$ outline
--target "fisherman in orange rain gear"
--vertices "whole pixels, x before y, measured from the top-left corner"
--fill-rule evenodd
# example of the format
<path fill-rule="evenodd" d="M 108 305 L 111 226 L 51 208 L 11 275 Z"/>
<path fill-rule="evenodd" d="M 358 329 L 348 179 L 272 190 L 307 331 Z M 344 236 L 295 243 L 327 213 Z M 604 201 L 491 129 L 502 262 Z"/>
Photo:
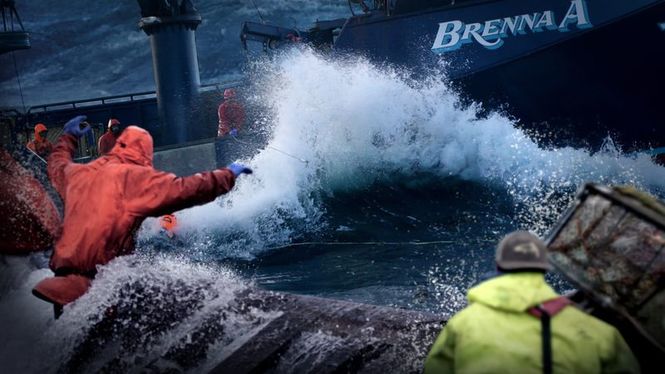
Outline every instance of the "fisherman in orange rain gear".
<path fill-rule="evenodd" d="M 98 141 L 98 151 L 100 156 L 108 154 L 114 146 L 121 132 L 120 121 L 112 117 L 108 122 L 107 128 L 107 132 L 100 137 Z"/>
<path fill-rule="evenodd" d="M 168 238 L 173 239 L 175 236 L 175 230 L 177 226 L 177 218 L 172 214 L 166 214 L 160 218 L 160 222 L 161 230 Z"/>
<path fill-rule="evenodd" d="M 224 101 L 218 108 L 218 116 L 219 120 L 218 125 L 218 138 L 228 134 L 235 135 L 243 127 L 245 120 L 245 112 L 243 107 L 236 99 L 236 89 L 228 88 L 224 90 Z"/>
<path fill-rule="evenodd" d="M 48 130 L 46 126 L 42 123 L 37 123 L 34 128 L 34 140 L 30 141 L 27 145 L 27 147 L 41 157 L 45 159 L 49 156 L 53 149 L 51 142 L 47 138 Z"/>
<path fill-rule="evenodd" d="M 78 139 L 91 128 L 80 124 L 86 116 L 78 116 L 68 122 L 50 158 L 48 172 L 51 182 L 64 201 L 65 209 L 62 233 L 57 241 L 49 265 L 56 275 L 39 282 L 32 291 L 34 295 L 53 304 L 57 318 L 63 306 L 76 300 L 87 291 L 97 271 L 97 266 L 106 264 L 118 256 L 132 253 L 134 249 L 135 234 L 147 216 L 158 217 L 167 213 L 206 203 L 231 190 L 239 174 L 253 172 L 248 167 L 234 163 L 225 168 L 183 177 L 153 169 L 153 139 L 146 130 L 136 126 L 128 126 L 118 138 L 116 146 L 107 155 L 87 164 L 77 164 L 72 161 L 72 155 L 78 147 Z"/>

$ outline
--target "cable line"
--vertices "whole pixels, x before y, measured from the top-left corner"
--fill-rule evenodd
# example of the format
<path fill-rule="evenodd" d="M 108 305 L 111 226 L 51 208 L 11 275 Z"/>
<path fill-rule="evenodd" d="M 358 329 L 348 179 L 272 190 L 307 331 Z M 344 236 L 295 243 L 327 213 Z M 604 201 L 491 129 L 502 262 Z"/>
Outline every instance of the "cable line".
<path fill-rule="evenodd" d="M 18 85 L 20 95 L 22 103 L 23 109 L 23 113 L 27 112 L 26 111 L 26 108 L 20 80 L 20 74 L 17 65 L 15 57 L 13 50 L 11 53 L 15 70 L 15 73 Z"/>
<path fill-rule="evenodd" d="M 338 246 L 361 245 L 381 246 L 388 245 L 398 245 L 421 246 L 443 244 L 460 244 L 460 241 L 442 240 L 437 241 L 416 241 L 394 242 L 376 241 L 354 242 L 330 242 L 316 241 L 292 243 L 280 246 L 266 248 L 266 250 L 279 250 L 293 247 L 310 246 L 316 245 L 321 246 Z M 493 243 L 497 240 L 482 239 L 472 241 L 470 242 L 475 242 Z M 466 241 L 464 243 L 468 243 L 471 241 Z"/>

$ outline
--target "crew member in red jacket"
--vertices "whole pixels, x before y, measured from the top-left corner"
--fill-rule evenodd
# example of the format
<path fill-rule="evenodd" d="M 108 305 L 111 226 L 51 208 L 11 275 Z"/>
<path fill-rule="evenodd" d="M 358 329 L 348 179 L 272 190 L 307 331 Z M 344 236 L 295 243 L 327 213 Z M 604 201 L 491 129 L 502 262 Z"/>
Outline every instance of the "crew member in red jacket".
<path fill-rule="evenodd" d="M 98 151 L 100 156 L 108 154 L 114 146 L 121 132 L 120 121 L 114 118 L 110 118 L 108 122 L 107 128 L 107 132 L 100 137 L 98 141 Z"/>
<path fill-rule="evenodd" d="M 251 169 L 239 164 L 232 164 L 225 168 L 183 177 L 153 169 L 153 142 L 149 133 L 140 127 L 128 126 L 117 140 L 117 144 L 110 153 L 88 164 L 72 163 L 72 155 L 77 148 L 78 140 L 91 127 L 80 125 L 86 116 L 78 116 L 68 122 L 49 160 L 48 172 L 51 182 L 64 201 L 65 209 L 62 233 L 56 244 L 49 264 L 56 276 L 43 280 L 32 290 L 36 296 L 54 304 L 57 318 L 63 306 L 76 300 L 87 291 L 99 265 L 104 265 L 118 256 L 133 253 L 135 234 L 147 216 L 156 217 L 193 206 L 209 202 L 232 189 L 236 179 L 242 173 L 252 173 Z"/>
<path fill-rule="evenodd" d="M 219 121 L 218 125 L 218 138 L 230 133 L 234 136 L 243 127 L 245 120 L 245 112 L 243 107 L 236 99 L 236 90 L 229 88 L 224 90 L 224 102 L 219 105 L 218 112 Z"/>
<path fill-rule="evenodd" d="M 47 158 L 52 151 L 53 147 L 51 143 L 47 138 L 48 128 L 42 123 L 37 123 L 34 128 L 34 140 L 30 141 L 27 145 L 28 148 L 44 159 Z"/>

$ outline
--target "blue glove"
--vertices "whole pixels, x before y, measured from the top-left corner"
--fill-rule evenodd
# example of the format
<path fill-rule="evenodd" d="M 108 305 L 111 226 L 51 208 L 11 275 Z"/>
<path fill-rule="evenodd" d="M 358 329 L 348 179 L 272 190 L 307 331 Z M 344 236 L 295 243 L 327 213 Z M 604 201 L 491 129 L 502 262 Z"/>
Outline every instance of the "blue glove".
<path fill-rule="evenodd" d="M 232 128 L 234 129 L 231 129 L 229 133 L 231 136 L 236 137 L 238 133 L 238 130 L 236 128 Z"/>
<path fill-rule="evenodd" d="M 253 173 L 252 169 L 249 168 L 241 164 L 237 163 L 231 163 L 227 168 L 231 170 L 233 173 L 235 177 L 237 177 L 241 174 L 251 174 Z"/>
<path fill-rule="evenodd" d="M 87 117 L 83 115 L 74 118 L 70 120 L 65 124 L 64 129 L 64 133 L 72 135 L 79 138 L 88 132 L 91 131 L 91 127 L 89 125 L 85 125 L 81 129 L 81 124 Z"/>

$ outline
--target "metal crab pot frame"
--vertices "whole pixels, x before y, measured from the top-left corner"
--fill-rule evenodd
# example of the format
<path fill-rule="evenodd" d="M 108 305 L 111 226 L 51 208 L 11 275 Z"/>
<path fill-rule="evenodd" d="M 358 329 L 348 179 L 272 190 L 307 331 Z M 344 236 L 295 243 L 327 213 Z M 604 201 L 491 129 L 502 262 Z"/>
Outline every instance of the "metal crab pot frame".
<path fill-rule="evenodd" d="M 665 352 L 665 278 L 665 205 L 654 198 L 630 188 L 610 188 L 588 183 L 578 194 L 576 200 L 561 218 L 547 238 L 550 262 L 577 287 L 599 304 L 617 312 L 632 323 L 634 327 L 660 350 Z"/>

